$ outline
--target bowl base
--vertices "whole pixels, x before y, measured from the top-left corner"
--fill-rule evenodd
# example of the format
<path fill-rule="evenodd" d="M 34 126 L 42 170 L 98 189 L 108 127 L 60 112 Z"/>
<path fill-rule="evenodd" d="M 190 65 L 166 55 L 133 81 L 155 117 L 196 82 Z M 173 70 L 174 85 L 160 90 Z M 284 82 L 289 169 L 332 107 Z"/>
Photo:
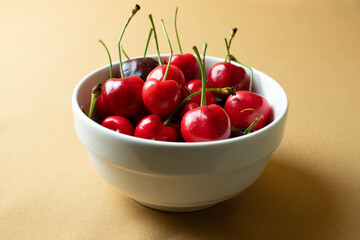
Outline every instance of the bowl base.
<path fill-rule="evenodd" d="M 214 206 L 220 202 L 197 206 L 185 207 L 178 207 L 164 206 L 156 205 L 140 201 L 133 199 L 137 202 L 142 205 L 152 209 L 167 212 L 193 212 L 203 210 Z"/>

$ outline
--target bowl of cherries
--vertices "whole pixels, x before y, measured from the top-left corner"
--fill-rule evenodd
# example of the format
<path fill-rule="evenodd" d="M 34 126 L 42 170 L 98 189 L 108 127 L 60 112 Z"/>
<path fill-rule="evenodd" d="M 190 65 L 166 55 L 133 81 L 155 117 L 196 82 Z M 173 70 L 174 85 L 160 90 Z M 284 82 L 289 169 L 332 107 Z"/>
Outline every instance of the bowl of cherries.
<path fill-rule="evenodd" d="M 119 38 L 119 62 L 112 63 L 110 54 L 104 43 L 100 41 L 107 51 L 110 63 L 86 75 L 76 86 L 72 98 L 72 108 L 76 133 L 87 150 L 90 161 L 101 177 L 115 187 L 123 194 L 146 206 L 163 211 L 183 212 L 204 209 L 239 194 L 257 180 L 264 170 L 272 154 L 280 144 L 284 132 L 288 107 L 288 102 L 286 94 L 280 85 L 268 75 L 241 63 L 230 52 L 230 43 L 237 30 L 233 29 L 229 42 L 225 40 L 227 52 L 225 59 L 206 55 L 207 44 L 205 42 L 202 55 L 194 45 L 192 54 L 174 54 L 169 40 L 170 54 L 144 56 L 122 60 L 121 55 L 122 48 L 121 41 L 124 31 L 130 20 L 140 8 L 137 5 L 132 12 Z M 153 31 L 156 40 L 156 31 L 150 14 L 152 25 L 149 37 Z M 167 37 L 165 25 L 162 20 L 163 31 Z"/>

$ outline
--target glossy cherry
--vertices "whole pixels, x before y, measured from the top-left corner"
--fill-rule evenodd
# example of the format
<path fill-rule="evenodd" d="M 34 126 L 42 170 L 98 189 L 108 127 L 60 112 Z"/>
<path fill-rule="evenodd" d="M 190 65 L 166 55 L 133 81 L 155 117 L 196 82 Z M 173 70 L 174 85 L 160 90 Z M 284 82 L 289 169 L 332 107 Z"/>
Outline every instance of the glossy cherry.
<path fill-rule="evenodd" d="M 152 70 L 158 66 L 158 62 L 154 59 L 149 57 L 144 57 L 142 58 L 137 58 L 124 61 L 123 64 L 124 77 L 134 76 L 138 76 L 139 77 L 145 82 L 148 75 Z"/>
<path fill-rule="evenodd" d="M 224 109 L 217 105 L 213 104 L 208 106 L 202 106 L 191 110 L 185 113 L 181 122 L 181 132 L 183 137 L 186 142 L 198 142 L 213 141 L 225 139 L 229 139 L 231 132 L 231 127 L 230 120 L 227 114 Z"/>
<path fill-rule="evenodd" d="M 212 87 L 235 87 L 236 90 L 248 90 L 250 83 L 250 78 L 248 77 L 244 68 L 240 66 L 237 66 L 231 63 L 225 62 L 219 62 L 212 66 L 209 72 L 208 78 L 209 86 Z M 227 98 L 227 96 L 217 94 L 217 96 L 223 99 Z"/>
<path fill-rule="evenodd" d="M 175 81 L 177 82 L 179 86 L 181 91 L 183 91 L 185 88 L 185 78 L 183 72 L 177 67 L 173 65 L 170 65 L 166 78 L 166 79 L 170 79 Z M 166 71 L 167 65 L 160 65 L 151 71 L 147 77 L 147 81 L 149 79 L 155 79 L 161 81 L 163 80 L 164 76 Z"/>
<path fill-rule="evenodd" d="M 191 54 L 174 54 L 170 63 L 175 66 L 179 68 L 183 73 L 185 78 L 185 82 L 187 82 L 197 77 L 200 71 L 200 67 L 198 62 L 195 56 Z M 167 62 L 170 60 L 168 59 L 165 61 Z"/>
<path fill-rule="evenodd" d="M 136 76 L 130 76 L 132 77 L 121 78 L 119 79 L 115 78 L 109 79 L 105 82 L 102 93 L 104 102 L 108 108 L 114 115 L 118 115 L 126 117 L 132 116 L 136 113 L 143 108 L 142 93 L 142 88 L 145 82 L 140 78 Z"/>
<path fill-rule="evenodd" d="M 260 95 L 252 92 L 246 91 L 237 91 L 235 96 L 229 96 L 225 104 L 225 110 L 229 116 L 232 126 L 236 128 L 246 128 L 250 126 L 254 122 L 256 118 L 259 118 L 262 113 L 263 117 L 254 125 L 253 130 L 258 130 L 265 126 L 268 122 L 272 111 L 271 107 L 266 99 Z M 242 111 L 245 109 L 250 109 L 255 109 L 260 112 L 252 111 Z"/>
<path fill-rule="evenodd" d="M 121 116 L 109 116 L 103 120 L 101 125 L 116 132 L 132 136 L 134 136 L 134 128 L 130 121 L 126 118 Z"/>
<path fill-rule="evenodd" d="M 181 123 L 181 131 L 183 139 L 187 142 L 200 142 L 221 140 L 229 138 L 231 133 L 231 127 L 230 120 L 227 114 L 224 109 L 217 105 L 213 104 L 206 106 L 205 88 L 205 74 L 204 59 L 202 62 L 197 49 L 194 45 L 194 50 L 200 63 L 201 69 L 202 81 L 201 106 L 197 108 L 187 111 L 183 117 Z M 203 57 L 205 55 L 207 45 L 205 44 Z"/>
<path fill-rule="evenodd" d="M 108 108 L 113 114 L 126 117 L 130 117 L 143 108 L 142 93 L 142 88 L 144 81 L 140 77 L 136 76 L 124 77 L 124 74 L 121 56 L 121 41 L 124 34 L 126 28 L 136 12 L 140 10 L 140 6 L 136 4 L 123 28 L 118 41 L 119 62 L 120 72 L 121 78 L 112 78 L 112 66 L 110 54 L 107 49 L 110 62 L 110 78 L 106 81 L 102 90 L 103 99 L 105 104 Z"/>
<path fill-rule="evenodd" d="M 174 142 L 178 141 L 178 133 L 176 129 L 172 127 L 166 126 L 163 123 L 163 121 L 161 117 L 157 115 L 149 115 L 140 121 L 138 125 L 136 126 L 134 136 L 136 137 L 153 140 Z"/>
<path fill-rule="evenodd" d="M 200 104 L 193 102 L 189 102 L 185 104 L 181 111 L 180 118 L 182 118 L 185 114 L 187 112 L 190 110 L 200 107 Z"/>
<path fill-rule="evenodd" d="M 147 79 L 142 90 L 142 95 L 144 103 L 147 109 L 152 113 L 158 115 L 164 119 L 170 115 L 177 106 L 181 100 L 181 90 L 179 84 L 169 76 L 170 71 L 171 67 L 170 63 L 168 63 L 165 70 L 164 74 L 161 80 L 150 78 Z M 172 48 L 167 34 L 163 20 L 162 21 L 162 25 L 168 41 L 170 49 L 170 60 L 173 54 Z"/>
<path fill-rule="evenodd" d="M 237 66 L 232 64 L 230 58 L 230 48 L 232 40 L 235 35 L 237 31 L 237 28 L 232 28 L 231 35 L 229 41 L 225 38 L 226 50 L 227 50 L 226 55 L 224 61 L 213 65 L 209 71 L 208 79 L 210 87 L 235 87 L 236 90 L 250 90 L 251 92 L 250 85 L 250 79 L 247 75 L 246 70 L 241 66 Z M 227 96 L 216 94 L 219 98 L 226 99 Z"/>
<path fill-rule="evenodd" d="M 142 90 L 142 95 L 143 101 L 147 109 L 153 114 L 158 115 L 164 119 L 169 116 L 179 103 L 181 99 L 181 93 L 180 88 L 177 82 L 173 80 L 160 81 L 156 79 L 148 79 L 145 83 Z"/>
<path fill-rule="evenodd" d="M 202 81 L 198 79 L 194 79 L 186 83 L 185 87 L 187 88 L 190 93 L 193 93 L 197 91 L 201 90 L 202 86 Z M 207 91 L 205 95 L 206 95 L 206 104 L 208 105 L 217 103 L 216 102 L 213 92 Z M 201 99 L 201 94 L 198 94 L 194 96 L 189 98 L 187 101 L 196 103 L 199 105 L 200 105 Z M 188 94 L 186 91 L 183 91 L 183 98 L 189 95 Z M 207 89 L 209 87 L 207 83 L 206 86 Z"/>

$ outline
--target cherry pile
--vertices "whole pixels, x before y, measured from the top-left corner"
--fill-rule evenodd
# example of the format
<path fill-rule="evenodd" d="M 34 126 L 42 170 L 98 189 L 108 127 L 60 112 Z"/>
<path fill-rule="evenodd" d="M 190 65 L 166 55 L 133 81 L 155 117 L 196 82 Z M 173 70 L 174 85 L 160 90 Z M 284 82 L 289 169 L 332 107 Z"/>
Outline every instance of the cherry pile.
<path fill-rule="evenodd" d="M 140 8 L 137 4 L 132 11 L 125 25 L 119 38 L 118 45 L 120 68 L 119 76 L 114 76 L 112 66 L 111 56 L 104 42 L 100 40 L 106 51 L 110 62 L 110 78 L 103 84 L 96 85 L 92 90 L 90 110 L 88 116 L 92 118 L 93 111 L 96 110 L 97 120 L 102 126 L 115 131 L 119 133 L 152 140 L 179 142 L 199 142 L 220 140 L 241 136 L 260 129 L 268 123 L 271 112 L 271 108 L 267 100 L 259 94 L 253 92 L 252 80 L 253 76 L 252 68 L 240 63 L 230 52 L 231 43 L 237 29 L 233 28 L 228 42 L 225 37 L 226 56 L 223 62 L 216 63 L 209 71 L 208 79 L 205 79 L 205 66 L 207 43 L 204 44 L 202 57 L 196 46 L 192 47 L 195 54 L 183 53 L 179 39 L 176 23 L 177 8 L 175 14 L 175 30 L 179 46 L 180 54 L 174 54 L 163 20 L 161 22 L 170 50 L 170 56 L 163 61 L 160 56 L 156 32 L 154 23 L 151 13 L 149 17 L 152 26 L 150 30 L 143 57 L 130 59 L 122 62 L 122 53 L 127 56 L 121 43 L 126 28 L 132 18 Z M 158 55 L 157 59 L 146 57 L 146 51 L 153 32 Z M 201 74 L 201 79 L 196 78 Z"/>

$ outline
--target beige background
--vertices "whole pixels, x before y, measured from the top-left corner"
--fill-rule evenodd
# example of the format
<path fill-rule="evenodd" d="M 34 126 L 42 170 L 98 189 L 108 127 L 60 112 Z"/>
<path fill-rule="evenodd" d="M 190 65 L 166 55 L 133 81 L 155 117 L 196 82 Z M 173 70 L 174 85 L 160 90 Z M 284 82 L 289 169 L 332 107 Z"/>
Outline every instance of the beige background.
<path fill-rule="evenodd" d="M 249 1 L 193 1 L 138 1 L 142 8 L 130 24 L 123 41 L 127 53 L 132 57 L 142 55 L 150 24 L 146 15 L 152 13 L 156 22 L 162 53 L 167 53 L 168 49 L 160 24 L 161 17 L 165 20 L 174 48 L 178 51 L 172 24 L 175 7 L 179 6 L 178 25 L 184 51 L 191 52 L 192 45 L 202 46 L 204 41 L 209 42 L 208 55 L 225 56 L 224 37 L 228 37 L 231 28 L 238 27 L 239 31 L 232 44 L 232 52 L 245 63 L 274 77 L 287 92 L 290 104 L 288 121 L 283 142 L 273 155 L 264 173 L 257 182 L 241 194 L 208 210 L 185 214 L 174 214 L 155 211 L 142 206 L 122 195 L 100 178 L 91 165 L 85 150 L 74 132 L 71 108 L 71 94 L 78 81 L 91 71 L 108 63 L 104 48 L 97 42 L 100 38 L 106 41 L 116 61 L 116 41 L 135 1 L 0 1 L 1 100 L 0 105 L 0 239 L 359 239 L 360 235 L 360 100 L 360 2 L 339 0 L 327 1 L 267 1 L 263 0 Z M 155 53 L 153 41 L 148 52 Z"/>

